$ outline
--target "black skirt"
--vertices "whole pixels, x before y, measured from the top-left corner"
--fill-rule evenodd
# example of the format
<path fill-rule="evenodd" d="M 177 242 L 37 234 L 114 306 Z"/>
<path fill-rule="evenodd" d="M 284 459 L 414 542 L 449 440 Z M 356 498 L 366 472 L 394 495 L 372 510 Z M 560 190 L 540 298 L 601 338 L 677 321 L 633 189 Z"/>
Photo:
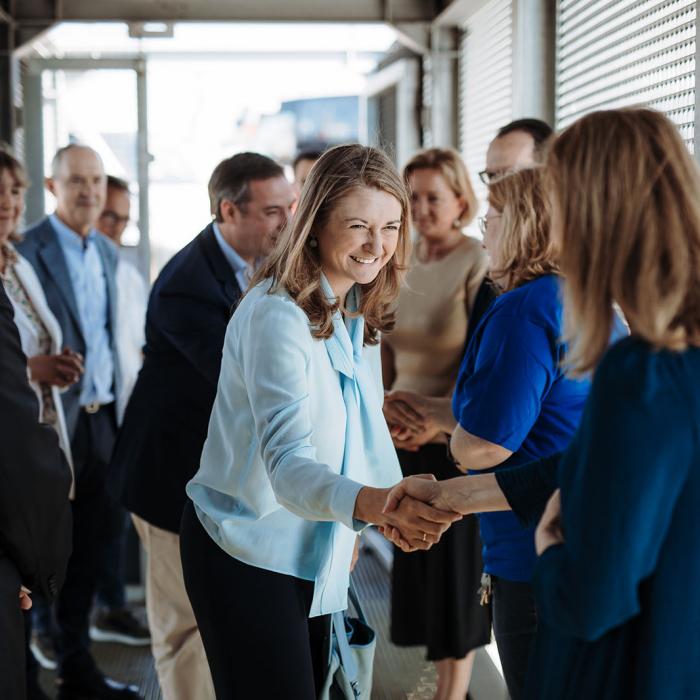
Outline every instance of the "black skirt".
<path fill-rule="evenodd" d="M 471 650 L 490 643 L 490 621 L 488 608 L 480 606 L 478 593 L 482 569 L 481 546 L 477 516 L 469 515 L 453 525 L 431 549 L 407 554 L 395 546 L 392 583 L 391 638 L 395 644 L 403 646 L 421 645 L 427 647 L 427 659 L 433 661 L 449 658 L 462 658 Z M 433 473 L 439 481 L 461 475 L 447 457 L 445 445 L 425 445 L 417 452 L 397 451 L 404 476 L 427 473 Z"/>

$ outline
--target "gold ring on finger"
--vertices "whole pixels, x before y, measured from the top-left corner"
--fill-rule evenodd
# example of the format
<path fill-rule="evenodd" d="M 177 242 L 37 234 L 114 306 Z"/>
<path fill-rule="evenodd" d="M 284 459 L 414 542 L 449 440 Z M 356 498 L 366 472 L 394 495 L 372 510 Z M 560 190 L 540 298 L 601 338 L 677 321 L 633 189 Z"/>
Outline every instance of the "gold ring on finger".
<path fill-rule="evenodd" d="M 422 541 L 425 542 L 426 542 L 427 537 L 427 533 L 424 532 L 422 537 Z"/>

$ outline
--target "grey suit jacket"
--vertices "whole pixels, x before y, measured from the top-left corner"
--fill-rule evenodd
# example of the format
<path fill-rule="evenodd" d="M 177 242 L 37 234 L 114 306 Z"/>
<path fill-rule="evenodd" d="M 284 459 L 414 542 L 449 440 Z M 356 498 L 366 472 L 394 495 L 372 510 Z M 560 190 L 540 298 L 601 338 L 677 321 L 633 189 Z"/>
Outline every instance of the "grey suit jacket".
<path fill-rule="evenodd" d="M 26 230 L 16 249 L 31 263 L 41 283 L 48 303 L 62 330 L 64 345 L 85 356 L 86 346 L 77 304 L 66 261 L 56 232 L 48 217 Z M 96 243 L 106 276 L 109 311 L 108 315 L 110 339 L 115 371 L 113 390 L 116 397 L 120 388 L 121 380 L 117 350 L 114 335 L 116 327 L 117 291 L 115 278 L 117 261 L 117 252 L 115 246 L 101 236 L 96 236 Z M 63 404 L 69 436 L 73 438 L 80 409 L 81 380 L 62 394 Z"/>

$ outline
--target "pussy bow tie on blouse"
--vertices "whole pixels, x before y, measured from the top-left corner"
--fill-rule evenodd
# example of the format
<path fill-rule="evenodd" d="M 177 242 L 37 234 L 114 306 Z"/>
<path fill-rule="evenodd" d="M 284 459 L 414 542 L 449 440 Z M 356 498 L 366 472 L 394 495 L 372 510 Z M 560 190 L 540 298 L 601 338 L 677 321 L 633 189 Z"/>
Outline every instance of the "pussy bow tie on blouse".
<path fill-rule="evenodd" d="M 344 317 L 338 310 L 333 318 L 334 331 L 332 336 L 324 341 L 331 365 L 338 373 L 346 415 L 345 440 L 341 474 L 361 484 L 377 487 L 388 487 L 400 480 L 401 474 L 395 450 L 382 413 L 378 389 L 367 359 L 363 362 L 364 320 L 362 316 Z M 334 523 L 328 548 L 316 578 L 314 596 L 311 609 L 311 616 L 345 608 L 350 566 L 356 533 L 340 523 Z M 359 308 L 360 291 L 356 284 L 349 293 L 346 302 L 346 309 L 352 313 Z M 321 286 L 329 299 L 334 300 L 336 296 L 324 275 Z M 362 524 L 358 522 L 356 527 L 361 528 Z"/>

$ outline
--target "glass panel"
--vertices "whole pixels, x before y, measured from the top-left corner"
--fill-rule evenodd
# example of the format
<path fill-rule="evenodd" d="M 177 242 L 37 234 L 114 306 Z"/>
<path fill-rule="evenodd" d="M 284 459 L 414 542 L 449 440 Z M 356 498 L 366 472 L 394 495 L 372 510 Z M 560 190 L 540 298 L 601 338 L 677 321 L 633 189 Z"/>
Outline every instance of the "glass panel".
<path fill-rule="evenodd" d="M 137 102 L 136 72 L 131 69 L 109 69 L 97 68 L 93 70 L 44 70 L 42 77 L 44 108 L 44 138 L 45 172 L 50 174 L 52 158 L 57 149 L 70 143 L 81 143 L 91 147 L 101 155 L 107 174 L 121 178 L 129 183 L 131 195 L 131 219 L 123 235 L 122 244 L 135 247 L 139 241 L 138 181 Z M 45 192 L 46 213 L 53 211 L 55 204 L 52 194 Z"/>

